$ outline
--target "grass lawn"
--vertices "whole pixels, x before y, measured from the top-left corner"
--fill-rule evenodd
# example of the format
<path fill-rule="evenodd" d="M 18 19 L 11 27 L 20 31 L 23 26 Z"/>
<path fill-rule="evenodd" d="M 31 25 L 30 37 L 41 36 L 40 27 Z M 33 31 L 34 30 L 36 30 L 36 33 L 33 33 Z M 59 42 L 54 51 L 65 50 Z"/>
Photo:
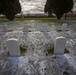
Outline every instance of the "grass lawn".
<path fill-rule="evenodd" d="M 15 21 L 19 21 L 30 20 L 37 20 L 50 21 L 57 21 L 57 18 L 14 18 Z M 0 22 L 7 22 L 10 21 L 6 18 L 0 18 Z M 67 17 L 66 20 L 71 20 L 76 20 L 76 17 Z M 61 20 L 65 20 L 64 18 L 59 19 Z"/>

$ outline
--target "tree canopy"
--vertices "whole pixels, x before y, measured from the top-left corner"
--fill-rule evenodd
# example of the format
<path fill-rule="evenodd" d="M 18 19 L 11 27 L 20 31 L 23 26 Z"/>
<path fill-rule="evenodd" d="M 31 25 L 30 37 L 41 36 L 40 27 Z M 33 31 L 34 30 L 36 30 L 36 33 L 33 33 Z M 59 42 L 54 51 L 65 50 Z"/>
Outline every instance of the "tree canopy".
<path fill-rule="evenodd" d="M 52 14 L 52 13 L 56 14 L 58 20 L 59 19 L 60 19 L 64 13 L 68 13 L 70 10 L 71 12 L 71 10 L 73 7 L 73 0 L 47 0 L 45 5 L 44 12 L 48 12 L 48 14 Z"/>
<path fill-rule="evenodd" d="M 7 19 L 12 20 L 14 19 L 15 15 L 16 14 L 21 12 L 21 7 L 19 1 L 20 0 L 0 0 L 0 14 L 1 14 L 5 15 Z"/>

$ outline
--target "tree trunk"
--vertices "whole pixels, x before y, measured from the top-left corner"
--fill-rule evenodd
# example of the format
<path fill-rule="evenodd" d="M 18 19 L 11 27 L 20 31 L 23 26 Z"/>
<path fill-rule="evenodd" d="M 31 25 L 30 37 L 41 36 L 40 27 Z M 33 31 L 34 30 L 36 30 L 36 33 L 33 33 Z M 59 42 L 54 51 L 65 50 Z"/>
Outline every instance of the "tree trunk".
<path fill-rule="evenodd" d="M 66 19 L 66 12 L 64 15 L 65 21 Z"/>

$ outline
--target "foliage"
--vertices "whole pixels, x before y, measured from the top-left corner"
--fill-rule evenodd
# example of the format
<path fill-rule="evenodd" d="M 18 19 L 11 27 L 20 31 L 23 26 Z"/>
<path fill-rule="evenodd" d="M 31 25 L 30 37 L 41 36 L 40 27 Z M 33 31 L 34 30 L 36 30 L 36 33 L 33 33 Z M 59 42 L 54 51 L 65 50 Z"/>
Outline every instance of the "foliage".
<path fill-rule="evenodd" d="M 26 50 L 27 52 L 26 46 L 21 44 L 20 47 L 20 51 L 22 55 L 25 55 Z"/>
<path fill-rule="evenodd" d="M 48 54 L 45 55 L 52 54 L 54 54 L 54 46 L 48 49 L 47 50 Z"/>
<path fill-rule="evenodd" d="M 63 75 L 70 75 L 69 72 L 65 71 L 64 70 Z"/>
<path fill-rule="evenodd" d="M 14 19 L 15 15 L 16 14 L 20 12 L 21 12 L 21 7 L 19 1 L 20 0 L 0 0 L 0 14 L 1 14 L 5 15 L 7 19 L 12 20 Z"/>
<path fill-rule="evenodd" d="M 73 7 L 73 0 L 47 0 L 46 4 L 45 5 L 44 12 L 48 12 L 48 14 L 50 14 L 55 13 L 57 17 L 57 19 L 60 19 L 64 13 L 68 13 L 70 10 L 71 12 L 71 10 Z"/>
<path fill-rule="evenodd" d="M 55 31 L 60 32 L 63 30 L 59 29 Z M 67 29 L 66 31 L 68 31 Z"/>
<path fill-rule="evenodd" d="M 69 53 L 69 52 L 65 47 L 64 53 Z"/>
<path fill-rule="evenodd" d="M 57 30 L 57 32 L 61 32 L 63 30 Z"/>

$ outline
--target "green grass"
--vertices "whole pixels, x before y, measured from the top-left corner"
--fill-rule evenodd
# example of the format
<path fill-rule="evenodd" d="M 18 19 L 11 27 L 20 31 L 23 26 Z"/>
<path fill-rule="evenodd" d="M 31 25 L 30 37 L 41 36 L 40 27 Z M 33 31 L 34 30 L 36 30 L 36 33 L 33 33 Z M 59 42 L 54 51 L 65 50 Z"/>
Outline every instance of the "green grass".
<path fill-rule="evenodd" d="M 57 21 L 57 18 L 14 18 L 14 21 L 18 21 L 31 20 L 37 20 L 50 21 Z M 8 22 L 9 20 L 5 18 L 0 18 L 0 22 Z M 71 17 L 73 18 L 67 17 L 66 21 L 67 20 L 76 20 L 76 17 Z M 63 18 L 61 18 L 61 20 L 66 20 Z"/>
<path fill-rule="evenodd" d="M 8 22 L 9 20 L 5 18 L 0 18 L 0 22 Z"/>
<path fill-rule="evenodd" d="M 16 18 L 13 20 L 58 20 L 55 18 Z"/>
<path fill-rule="evenodd" d="M 76 20 L 76 17 L 67 17 L 67 20 Z"/>
<path fill-rule="evenodd" d="M 49 21 L 53 21 L 54 19 L 54 21 L 58 19 L 55 18 L 14 18 L 14 21 L 18 21 L 31 20 L 38 20 Z M 5 18 L 0 18 L 0 22 L 6 22 L 11 21 Z"/>

